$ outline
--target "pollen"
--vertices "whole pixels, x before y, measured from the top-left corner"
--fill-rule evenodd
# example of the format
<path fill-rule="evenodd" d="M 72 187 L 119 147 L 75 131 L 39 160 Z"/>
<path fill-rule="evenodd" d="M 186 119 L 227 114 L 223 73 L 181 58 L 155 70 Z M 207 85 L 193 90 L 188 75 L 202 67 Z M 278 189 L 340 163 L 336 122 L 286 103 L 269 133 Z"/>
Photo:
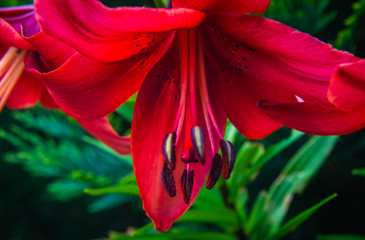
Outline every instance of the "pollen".
<path fill-rule="evenodd" d="M 203 127 L 197 126 L 192 128 L 191 129 L 191 139 L 193 146 L 195 150 L 198 154 L 200 158 L 201 164 L 204 165 L 205 163 L 205 154 L 204 156 L 205 148 L 205 133 Z"/>
<path fill-rule="evenodd" d="M 165 159 L 169 166 L 170 166 L 171 170 L 173 170 L 175 169 L 176 159 L 176 153 L 175 149 L 176 139 L 176 132 L 172 132 L 174 133 L 167 134 L 164 139 L 163 141 L 162 148 L 162 152 Z"/>
<path fill-rule="evenodd" d="M 185 168 L 181 177 L 181 187 L 182 191 L 183 199 L 186 204 L 188 204 L 190 201 L 193 185 L 194 175 L 194 171 L 192 170 L 189 171 L 186 169 Z"/>

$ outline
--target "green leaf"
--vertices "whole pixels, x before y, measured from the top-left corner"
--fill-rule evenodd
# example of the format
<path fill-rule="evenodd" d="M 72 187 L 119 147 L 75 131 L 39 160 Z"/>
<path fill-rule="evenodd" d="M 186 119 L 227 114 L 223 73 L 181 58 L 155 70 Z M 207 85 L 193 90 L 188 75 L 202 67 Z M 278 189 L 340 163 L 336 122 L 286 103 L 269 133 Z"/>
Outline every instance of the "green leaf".
<path fill-rule="evenodd" d="M 320 235 L 315 238 L 318 240 L 365 240 L 365 236 L 353 235 Z"/>
<path fill-rule="evenodd" d="M 365 176 L 365 168 L 360 168 L 358 169 L 354 169 L 352 170 L 352 174 L 355 175 Z"/>
<path fill-rule="evenodd" d="M 234 202 L 238 193 L 239 189 L 245 186 L 248 182 L 248 181 L 256 176 L 259 170 L 271 159 L 302 136 L 305 134 L 303 133 L 292 129 L 291 135 L 287 138 L 283 140 L 276 144 L 269 146 L 265 151 L 261 145 L 256 143 L 245 142 L 237 154 L 235 167 L 232 173 L 230 178 L 227 183 L 230 188 L 229 202 Z"/>
<path fill-rule="evenodd" d="M 63 202 L 78 197 L 82 195 L 85 188 L 89 187 L 90 186 L 86 183 L 78 181 L 66 180 L 61 180 L 50 183 L 47 187 L 47 192 L 51 194 L 54 199 Z"/>
<path fill-rule="evenodd" d="M 206 209 L 219 208 L 223 208 L 225 205 L 221 195 L 218 188 L 214 188 L 210 190 L 209 190 L 204 187 L 203 187 L 200 192 L 198 196 L 193 205 L 195 209 Z"/>
<path fill-rule="evenodd" d="M 112 193 L 127 194 L 132 195 L 139 196 L 138 186 L 130 184 L 131 185 L 123 185 L 107 187 L 103 188 L 91 189 L 92 188 L 86 189 L 85 188 L 84 193 L 95 196 Z"/>
<path fill-rule="evenodd" d="M 188 211 L 180 218 L 175 222 L 197 222 L 212 223 L 221 225 L 226 228 L 233 229 L 237 229 L 239 226 L 239 221 L 238 217 L 234 211 L 230 209 L 226 208 L 220 208 L 216 209 L 210 209 L 198 210 L 192 209 Z"/>
<path fill-rule="evenodd" d="M 239 189 L 245 186 L 251 176 L 247 173 L 251 164 L 255 162 L 264 154 L 264 149 L 262 144 L 246 141 L 241 147 L 237 154 L 235 166 L 230 178 L 227 182 L 229 189 L 229 202 L 233 203 L 237 196 Z"/>
<path fill-rule="evenodd" d="M 332 194 L 332 195 L 326 198 L 320 202 L 306 210 L 296 216 L 283 225 L 273 236 L 269 237 L 270 240 L 274 240 L 282 238 L 284 236 L 290 232 L 295 230 L 298 226 L 308 219 L 311 216 L 321 207 L 328 202 L 337 196 L 337 194 Z"/>
<path fill-rule="evenodd" d="M 264 239 L 271 235 L 275 234 L 279 229 L 285 217 L 294 194 L 302 191 L 313 176 L 324 162 L 339 137 L 336 136 L 324 137 L 314 136 L 292 157 L 276 180 L 272 183 L 266 195 L 265 193 L 260 194 L 256 200 L 247 225 L 247 231 L 250 235 L 251 239 Z"/>

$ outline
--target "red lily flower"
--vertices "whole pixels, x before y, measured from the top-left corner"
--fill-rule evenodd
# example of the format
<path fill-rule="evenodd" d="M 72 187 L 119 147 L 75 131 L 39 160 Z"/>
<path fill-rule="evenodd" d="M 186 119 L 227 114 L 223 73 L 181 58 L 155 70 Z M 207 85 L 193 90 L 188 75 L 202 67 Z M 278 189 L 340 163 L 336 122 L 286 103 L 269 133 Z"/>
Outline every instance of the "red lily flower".
<path fill-rule="evenodd" d="M 365 60 L 360 60 L 355 62 L 340 64 L 335 68 L 329 82 L 325 83 L 328 90 L 327 94 L 329 102 L 323 101 L 319 103 L 312 101 L 307 101 L 295 103 L 281 103 L 273 101 L 261 101 L 260 106 L 265 113 L 272 118 L 288 126 L 308 133 L 322 135 L 338 135 L 351 133 L 361 129 L 365 126 L 365 80 L 364 76 L 365 66 Z M 334 106 L 327 104 L 331 102 Z"/>
<path fill-rule="evenodd" d="M 39 30 L 39 26 L 36 20 L 34 8 L 32 5 L 25 6 L 4 8 L 0 8 L 0 30 L 2 34 L 0 36 L 0 55 L 3 55 L 0 62 L 0 112 L 6 102 L 9 108 L 24 108 L 33 106 L 39 99 L 44 106 L 54 108 L 58 107 L 38 77 L 30 71 L 24 71 L 25 65 L 30 66 L 36 66 L 44 72 L 51 72 L 61 66 L 77 52 L 71 47 Z M 91 134 L 108 145 L 111 145 L 117 151 L 122 154 L 130 154 L 130 137 L 120 137 L 114 130 L 105 117 L 97 120 L 87 121 L 79 119 L 79 123 Z"/>
<path fill-rule="evenodd" d="M 53 101 L 48 92 L 42 84 L 24 70 L 24 61 L 43 61 L 50 68 L 54 67 L 62 62 L 74 52 L 71 47 L 65 48 L 66 45 L 55 39 L 40 32 L 38 24 L 35 18 L 35 14 L 33 6 L 30 5 L 26 6 L 4 8 L 0 9 L 0 29 L 1 33 L 0 40 L 0 54 L 2 57 L 0 63 L 0 75 L 1 79 L 0 84 L 0 112 L 6 102 L 10 108 L 24 108 L 32 106 L 39 100 L 47 107 L 53 108 L 58 107 Z M 37 49 L 37 55 L 33 52 Z M 57 41 L 58 45 L 55 44 Z"/>
<path fill-rule="evenodd" d="M 333 70 L 340 63 L 356 61 L 355 57 L 348 53 L 336 50 L 314 38 L 277 22 L 245 13 L 263 13 L 270 1 L 266 0 L 227 1 L 217 0 L 198 1 L 174 0 L 172 9 L 154 9 L 125 7 L 110 9 L 95 0 L 80 1 L 60 0 L 49 1 L 35 0 L 38 17 L 43 30 L 69 44 L 82 54 L 99 62 L 108 62 L 110 69 L 101 73 L 102 69 L 87 69 L 93 73 L 108 74 L 117 77 L 117 72 L 125 78 L 111 81 L 80 79 L 64 85 L 57 76 L 44 82 L 62 108 L 75 115 L 85 118 L 98 118 L 110 113 L 139 89 L 132 125 L 132 155 L 136 177 L 145 210 L 154 223 L 157 230 L 168 230 L 173 222 L 187 210 L 194 200 L 208 175 L 207 187 L 212 188 L 222 171 L 223 178 L 228 178 L 233 166 L 234 152 L 232 145 L 223 138 L 227 116 L 246 137 L 257 139 L 264 137 L 282 126 L 262 113 L 255 103 L 262 99 L 272 99 L 284 102 L 297 102 L 297 96 L 319 102 L 326 101 L 326 88 Z M 217 152 L 222 149 L 223 160 Z M 72 91 L 73 97 L 68 93 Z"/>

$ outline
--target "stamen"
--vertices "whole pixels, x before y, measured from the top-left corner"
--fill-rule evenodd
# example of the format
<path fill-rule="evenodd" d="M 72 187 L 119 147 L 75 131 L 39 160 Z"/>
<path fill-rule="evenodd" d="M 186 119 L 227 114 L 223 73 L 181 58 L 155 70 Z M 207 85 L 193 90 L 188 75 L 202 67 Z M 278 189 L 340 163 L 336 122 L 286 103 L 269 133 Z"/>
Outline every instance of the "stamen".
<path fill-rule="evenodd" d="M 203 42 L 202 37 L 200 32 L 199 31 L 198 38 L 198 55 L 199 67 L 200 91 L 202 102 L 203 107 L 204 115 L 205 117 L 209 115 L 209 117 L 214 127 L 216 132 L 221 139 L 223 139 L 223 137 L 220 130 L 216 120 L 214 114 L 210 101 L 207 87 L 205 69 L 204 55 L 203 46 Z"/>
<path fill-rule="evenodd" d="M 178 111 L 176 117 L 177 115 L 174 125 L 174 129 L 176 129 L 177 135 L 177 139 L 179 139 L 181 134 L 185 117 L 186 101 L 187 86 L 188 78 L 188 44 L 188 34 L 187 29 L 183 29 L 179 32 L 179 36 L 180 62 L 180 72 L 181 90 L 181 94 Z"/>
<path fill-rule="evenodd" d="M 13 50 L 8 50 L 8 51 L 5 56 L 5 60 L 2 59 L 2 63 L 4 67 L 4 69 L 0 69 L 1 71 L 5 71 L 6 72 L 2 79 L 1 78 L 0 87 L 0 113 L 7 100 L 16 84 L 24 69 L 24 59 L 27 53 L 27 51 L 21 50 L 17 50 L 16 54 L 13 53 Z M 14 55 L 13 59 L 9 54 L 8 56 L 8 52 Z"/>
<path fill-rule="evenodd" d="M 191 129 L 191 139 L 193 146 L 195 150 L 198 154 L 200 158 L 202 166 L 203 165 L 205 164 L 205 154 L 204 156 L 205 148 L 205 133 L 203 127 L 197 126 L 192 128 Z"/>
<path fill-rule="evenodd" d="M 176 139 L 176 132 L 172 132 L 174 133 L 167 134 L 164 139 L 163 141 L 162 148 L 162 152 L 166 161 L 171 169 L 171 170 L 175 170 L 176 160 L 176 153 L 175 149 Z"/>
<path fill-rule="evenodd" d="M 176 195 L 176 187 L 174 179 L 172 172 L 173 171 L 169 169 L 166 161 L 165 160 L 161 174 L 162 183 L 165 190 L 167 194 L 171 197 L 175 197 Z"/>
<path fill-rule="evenodd" d="M 206 81 L 205 70 L 204 57 L 204 53 L 202 47 L 202 41 L 201 36 L 199 31 L 198 36 L 198 74 L 200 89 L 200 97 L 201 95 L 203 113 L 207 129 L 210 142 L 212 151 L 212 154 L 214 154 L 216 148 L 215 145 L 213 133 L 212 128 L 210 123 L 210 119 L 205 99 L 206 99 L 202 86 L 204 85 Z"/>
<path fill-rule="evenodd" d="M 196 89 L 195 85 L 196 71 L 196 40 L 197 42 L 196 35 L 196 30 L 195 28 L 191 28 L 190 30 L 189 28 L 189 76 L 190 90 L 191 110 L 193 126 L 197 124 L 197 120 L 196 101 Z"/>
<path fill-rule="evenodd" d="M 213 188 L 220 176 L 222 169 L 222 160 L 221 156 L 217 153 L 216 153 L 213 158 L 212 160 L 211 169 L 208 178 L 206 182 L 206 188 L 209 189 Z"/>
<path fill-rule="evenodd" d="M 10 47 L 7 51 L 3 56 L 0 61 L 0 77 L 4 75 L 4 74 L 8 69 L 11 63 L 12 63 L 16 56 L 18 49 L 14 47 Z"/>
<path fill-rule="evenodd" d="M 232 172 L 235 161 L 235 156 L 236 158 L 235 151 L 233 145 L 229 141 L 222 139 L 220 141 L 220 146 L 222 151 L 223 165 L 222 172 L 222 176 L 224 179 L 228 179 L 230 176 L 231 172 Z"/>
<path fill-rule="evenodd" d="M 188 204 L 190 201 L 193 185 L 194 172 L 193 170 L 189 171 L 186 169 L 184 169 L 181 179 L 181 186 L 183 197 L 185 203 Z"/>
<path fill-rule="evenodd" d="M 187 164 L 190 163 L 195 163 L 199 161 L 198 158 L 198 157 L 194 149 L 190 148 L 187 153 L 184 153 L 181 159 L 183 163 Z"/>

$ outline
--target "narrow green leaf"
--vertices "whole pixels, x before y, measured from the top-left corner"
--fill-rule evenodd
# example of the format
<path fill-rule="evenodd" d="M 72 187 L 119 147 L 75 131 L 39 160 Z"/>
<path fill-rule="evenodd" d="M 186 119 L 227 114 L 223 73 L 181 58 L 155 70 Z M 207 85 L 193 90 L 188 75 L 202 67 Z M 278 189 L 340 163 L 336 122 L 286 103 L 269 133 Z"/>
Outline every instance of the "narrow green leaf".
<path fill-rule="evenodd" d="M 222 225 L 231 229 L 235 229 L 239 227 L 239 220 L 237 215 L 233 210 L 226 208 L 222 208 L 218 209 L 208 209 L 200 210 L 192 209 L 188 211 L 180 218 L 175 222 L 197 222 L 212 223 Z"/>
<path fill-rule="evenodd" d="M 365 176 L 365 168 L 360 168 L 358 169 L 354 169 L 352 170 L 352 174 L 355 175 Z"/>
<path fill-rule="evenodd" d="M 280 153 L 283 150 L 294 142 L 302 136 L 304 135 L 304 133 L 294 130 L 292 130 L 291 135 L 287 138 L 274 145 L 269 146 L 266 150 L 264 155 L 261 156 L 257 161 L 251 168 L 247 174 L 250 176 L 252 176 L 263 166 L 271 159 L 276 155 Z"/>
<path fill-rule="evenodd" d="M 337 136 L 324 137 L 314 136 L 302 146 L 296 154 L 292 157 L 276 180 L 272 184 L 267 193 L 263 195 L 259 195 L 255 202 L 249 221 L 249 225 L 247 226 L 248 234 L 255 239 L 265 239 L 269 236 L 276 233 L 280 228 L 280 226 L 285 217 L 294 194 L 303 190 L 309 181 L 324 162 L 337 140 Z"/>
<path fill-rule="evenodd" d="M 318 240 L 365 240 L 365 236 L 355 235 L 319 235 L 315 238 Z"/>
<path fill-rule="evenodd" d="M 286 223 L 274 234 L 270 237 L 269 238 L 270 240 L 274 240 L 282 238 L 284 236 L 290 232 L 294 230 L 311 216 L 321 207 L 328 202 L 337 196 L 337 194 L 332 194 L 332 195 L 326 198 L 320 202 L 304 211 L 293 218 Z"/>
<path fill-rule="evenodd" d="M 167 0 L 153 0 L 154 4 L 156 8 L 166 8 Z"/>
<path fill-rule="evenodd" d="M 229 189 L 229 202 L 232 203 L 236 199 L 239 189 L 245 185 L 248 181 L 251 176 L 247 174 L 250 165 L 255 162 L 264 154 L 264 150 L 263 145 L 246 141 L 241 147 L 237 154 L 235 166 L 230 178 L 227 182 Z"/>
<path fill-rule="evenodd" d="M 120 186 L 115 186 L 103 188 L 93 189 L 86 189 L 85 188 L 84 193 L 95 196 L 112 193 L 127 194 L 132 195 L 139 196 L 138 190 L 138 186 L 136 185 L 122 185 Z"/>
<path fill-rule="evenodd" d="M 200 191 L 199 195 L 195 201 L 193 205 L 195 209 L 206 209 L 219 208 L 223 208 L 225 205 L 222 197 L 220 193 L 218 188 L 216 187 L 210 190 L 209 190 L 204 187 Z"/>

